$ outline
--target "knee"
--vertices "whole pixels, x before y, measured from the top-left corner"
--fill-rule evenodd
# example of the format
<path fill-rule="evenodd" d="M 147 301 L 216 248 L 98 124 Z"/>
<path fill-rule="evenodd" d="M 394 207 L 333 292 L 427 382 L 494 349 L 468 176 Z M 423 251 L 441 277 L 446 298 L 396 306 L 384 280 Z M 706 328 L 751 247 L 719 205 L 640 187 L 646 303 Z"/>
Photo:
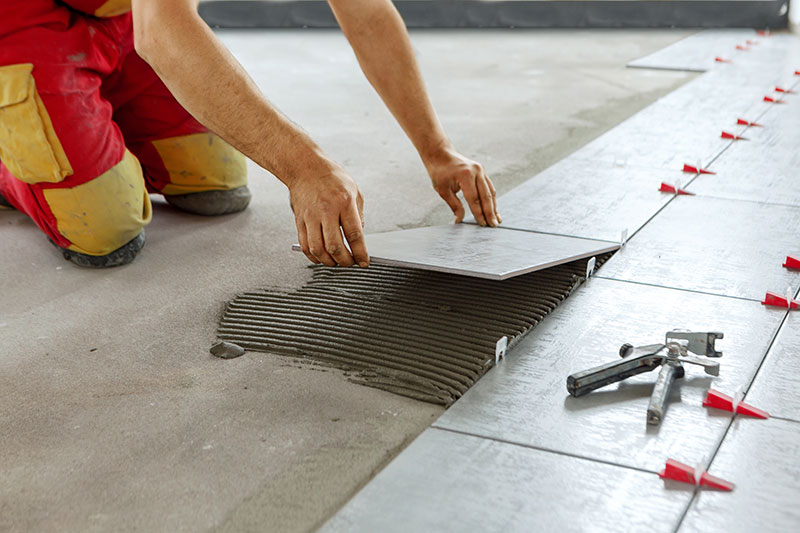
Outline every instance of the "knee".
<path fill-rule="evenodd" d="M 214 133 L 206 132 L 152 141 L 152 145 L 157 151 L 168 174 L 165 185 L 159 188 L 164 195 L 185 194 L 215 190 L 231 190 L 247 185 L 246 159 L 242 154 Z"/>
<path fill-rule="evenodd" d="M 65 248 L 85 255 L 100 256 L 109 254 L 135 239 L 151 218 L 151 204 L 145 188 L 141 167 L 136 159 L 130 152 L 126 152 L 122 160 L 106 172 L 88 182 L 68 188 L 43 189 L 42 193 L 56 221 L 58 233 L 70 243 Z"/>

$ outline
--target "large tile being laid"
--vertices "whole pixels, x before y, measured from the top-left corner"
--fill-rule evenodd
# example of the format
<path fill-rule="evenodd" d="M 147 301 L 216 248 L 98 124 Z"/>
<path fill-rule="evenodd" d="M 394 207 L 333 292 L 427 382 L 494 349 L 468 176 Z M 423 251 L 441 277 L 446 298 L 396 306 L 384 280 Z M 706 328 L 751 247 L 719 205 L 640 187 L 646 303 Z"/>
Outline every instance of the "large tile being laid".
<path fill-rule="evenodd" d="M 737 417 L 709 468 L 709 473 L 735 483 L 733 492 L 706 490 L 698 492 L 680 528 L 679 533 L 716 531 L 733 533 L 766 532 L 782 533 L 800 530 L 800 441 L 800 423 L 775 419 L 759 420 Z"/>
<path fill-rule="evenodd" d="M 791 419 L 800 422 L 800 355 L 800 317 L 794 312 L 789 314 L 761 367 L 746 397 L 746 402 L 759 408 L 765 410 L 773 416 Z"/>
<path fill-rule="evenodd" d="M 800 286 L 800 274 L 781 267 L 786 255 L 797 249 L 797 229 L 800 225 L 800 207 L 780 206 L 753 202 L 694 196 L 680 196 L 668 205 L 633 238 L 620 253 L 615 254 L 602 269 L 601 276 L 611 278 L 756 300 L 762 300 L 767 290 L 783 294 L 790 285 L 795 290 Z"/>
<path fill-rule="evenodd" d="M 684 70 L 702 72 L 709 70 L 720 64 L 715 62 L 715 57 L 728 57 L 738 44 L 743 43 L 756 37 L 756 32 L 751 29 L 714 29 L 699 32 L 658 51 L 628 63 L 628 67 L 674 70 Z"/>
<path fill-rule="evenodd" d="M 574 531 L 637 531 L 674 532 L 691 496 L 691 490 L 665 491 L 663 482 L 653 474 L 550 453 L 509 444 L 430 428 L 418 438 L 320 529 L 324 532 L 392 532 L 425 531 L 448 532 L 479 531 L 529 532 Z"/>
<path fill-rule="evenodd" d="M 408 267 L 491 279 L 500 280 L 615 250 L 620 246 L 616 243 L 498 228 L 481 227 L 471 224 L 453 224 L 367 235 L 366 240 L 372 263 Z"/>
<path fill-rule="evenodd" d="M 669 457 L 694 465 L 718 442 L 729 423 L 731 414 L 702 407 L 702 401 L 709 386 L 728 392 L 749 384 L 785 313 L 748 301 L 616 281 L 592 278 L 512 349 L 506 359 L 487 373 L 433 425 L 443 428 L 657 472 Z M 625 342 L 638 346 L 663 342 L 667 331 L 681 328 L 696 331 L 719 331 L 725 335 L 716 345 L 723 353 L 719 377 L 707 375 L 700 366 L 685 364 L 685 377 L 676 381 L 663 422 L 658 427 L 646 425 L 646 413 L 657 371 L 644 373 L 574 399 L 566 390 L 567 375 L 619 359 L 619 347 Z"/>
<path fill-rule="evenodd" d="M 619 239 L 621 231 L 627 228 L 631 235 L 647 222 L 673 196 L 659 192 L 660 182 L 666 182 L 674 185 L 681 180 L 687 181 L 687 175 L 679 171 L 640 168 L 568 158 L 559 162 L 502 196 L 498 201 L 498 207 L 503 219 L 503 227 L 523 230 L 556 233 L 580 237 L 613 240 Z"/>

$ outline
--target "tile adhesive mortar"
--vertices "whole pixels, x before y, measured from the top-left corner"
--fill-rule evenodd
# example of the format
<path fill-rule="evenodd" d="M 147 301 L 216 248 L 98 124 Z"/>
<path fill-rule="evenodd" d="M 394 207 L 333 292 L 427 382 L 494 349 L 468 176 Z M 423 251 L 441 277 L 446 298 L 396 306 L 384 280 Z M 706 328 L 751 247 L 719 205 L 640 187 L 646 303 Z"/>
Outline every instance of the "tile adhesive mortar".
<path fill-rule="evenodd" d="M 510 348 L 563 301 L 585 279 L 586 259 L 573 262 L 503 281 L 496 281 L 429 271 L 374 265 L 367 269 L 314 267 L 312 279 L 297 290 L 268 289 L 240 294 L 228 303 L 217 332 L 219 340 L 234 343 L 248 350 L 303 358 L 345 370 L 352 381 L 421 400 L 448 406 L 456 400 L 495 363 L 495 344 L 502 336 L 508 336 Z M 611 254 L 596 257 L 600 266 Z"/>

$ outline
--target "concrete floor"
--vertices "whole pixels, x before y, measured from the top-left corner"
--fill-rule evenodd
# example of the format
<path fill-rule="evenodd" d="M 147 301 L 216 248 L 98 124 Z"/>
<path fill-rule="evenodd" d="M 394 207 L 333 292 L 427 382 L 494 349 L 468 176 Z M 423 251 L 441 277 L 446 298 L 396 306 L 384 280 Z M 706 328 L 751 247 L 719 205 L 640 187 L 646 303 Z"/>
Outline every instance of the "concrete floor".
<path fill-rule="evenodd" d="M 245 213 L 214 220 L 179 214 L 158 199 L 145 250 L 131 266 L 100 272 L 83 270 L 63 261 L 31 222 L 17 212 L 0 211 L 0 499 L 0 530 L 308 531 L 317 527 L 442 412 L 440 408 L 349 383 L 341 373 L 273 355 L 252 353 L 228 362 L 207 354 L 223 304 L 237 292 L 267 286 L 295 286 L 309 277 L 304 257 L 289 251 L 295 236 L 285 188 L 269 174 L 251 165 L 252 207 Z M 685 73 L 624 69 L 625 62 L 667 45 L 688 34 L 684 31 L 425 31 L 411 35 L 435 102 L 450 135 L 461 150 L 484 163 L 502 194 L 691 78 Z M 219 33 L 274 103 L 309 131 L 357 179 L 365 196 L 368 233 L 449 221 L 451 214 L 430 188 L 424 170 L 413 149 L 361 75 L 342 35 L 332 31 L 223 32 Z"/>

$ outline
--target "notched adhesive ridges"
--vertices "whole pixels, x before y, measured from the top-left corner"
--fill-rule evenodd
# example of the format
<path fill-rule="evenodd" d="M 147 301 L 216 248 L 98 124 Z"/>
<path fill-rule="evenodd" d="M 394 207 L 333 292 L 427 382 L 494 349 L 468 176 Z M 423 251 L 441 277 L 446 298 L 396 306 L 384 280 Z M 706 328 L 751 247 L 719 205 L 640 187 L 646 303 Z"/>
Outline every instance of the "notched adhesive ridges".
<path fill-rule="evenodd" d="M 504 281 L 494 281 L 435 272 L 384 266 L 372 266 L 368 269 L 315 267 L 312 279 L 303 287 L 293 291 L 267 290 L 244 293 L 229 302 L 218 329 L 219 339 L 237 344 L 249 350 L 305 357 L 354 372 L 350 380 L 428 402 L 449 405 L 461 396 L 494 362 L 495 343 L 502 336 L 508 336 L 512 344 L 537 324 L 573 291 L 583 278 L 586 262 L 582 260 Z M 607 260 L 608 255 L 598 258 L 598 265 Z"/>

